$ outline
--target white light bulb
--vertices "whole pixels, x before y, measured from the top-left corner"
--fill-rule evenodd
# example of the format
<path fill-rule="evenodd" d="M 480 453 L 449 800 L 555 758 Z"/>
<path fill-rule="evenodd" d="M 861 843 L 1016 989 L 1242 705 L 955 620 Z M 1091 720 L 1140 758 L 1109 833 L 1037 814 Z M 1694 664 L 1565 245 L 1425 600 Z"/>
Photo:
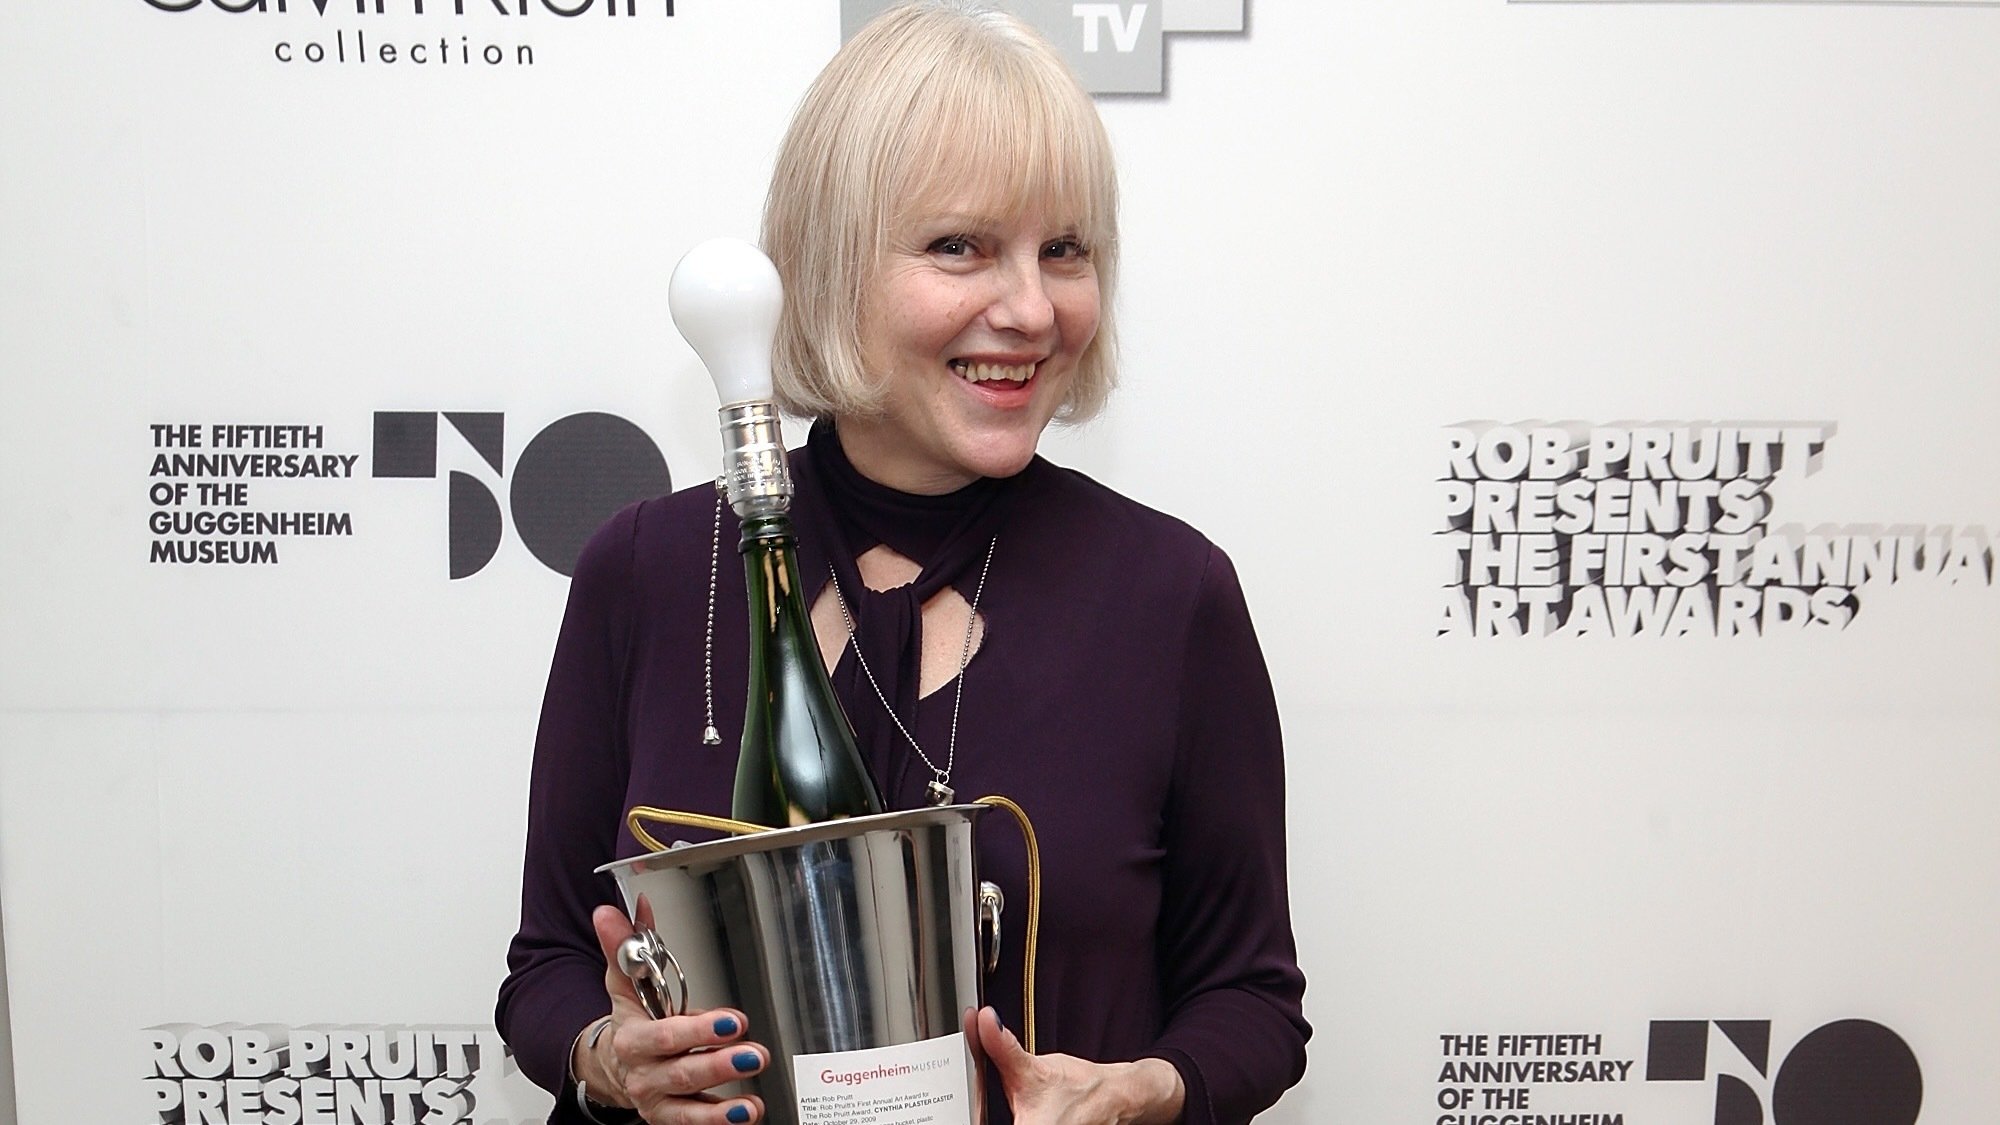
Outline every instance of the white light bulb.
<path fill-rule="evenodd" d="M 737 239 L 719 238 L 705 241 L 687 252 L 676 266 L 669 284 L 669 306 L 673 322 L 707 367 L 724 406 L 751 401 L 769 401 L 772 396 L 771 356 L 782 302 L 782 285 L 775 267 L 757 247 Z"/>

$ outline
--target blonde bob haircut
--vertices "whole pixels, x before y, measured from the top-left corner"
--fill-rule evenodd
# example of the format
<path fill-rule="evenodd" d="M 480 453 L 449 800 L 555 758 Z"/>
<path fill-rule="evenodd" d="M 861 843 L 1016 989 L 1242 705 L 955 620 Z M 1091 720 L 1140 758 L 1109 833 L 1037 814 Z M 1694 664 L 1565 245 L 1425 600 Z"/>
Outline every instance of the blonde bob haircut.
<path fill-rule="evenodd" d="M 1117 186 L 1111 146 L 1092 100 L 1054 48 L 1016 17 L 961 0 L 924 0 L 894 8 L 875 19 L 839 51 L 807 91 L 779 151 L 764 214 L 763 241 L 785 284 L 785 303 L 773 356 L 777 402 L 794 416 L 819 417 L 880 412 L 883 390 L 863 368 L 860 333 L 864 298 L 881 263 L 892 229 L 929 208 L 964 202 L 968 184 L 981 213 L 1002 217 L 1035 210 L 1071 227 L 1093 262 L 1100 293 L 1100 327 L 1082 355 L 1057 419 L 1081 422 L 1098 412 L 1115 383 L 1115 341 L 1111 308 L 1117 260 Z"/>

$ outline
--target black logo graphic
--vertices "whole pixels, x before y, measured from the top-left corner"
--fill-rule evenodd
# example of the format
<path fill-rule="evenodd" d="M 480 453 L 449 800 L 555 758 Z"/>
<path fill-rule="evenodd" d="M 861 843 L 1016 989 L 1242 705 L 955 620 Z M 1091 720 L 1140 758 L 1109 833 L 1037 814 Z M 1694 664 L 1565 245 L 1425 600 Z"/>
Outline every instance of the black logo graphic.
<path fill-rule="evenodd" d="M 1893 1030 L 1867 1019 L 1846 1019 L 1822 1025 L 1799 1040 L 1785 1056 L 1769 1086 L 1771 1125 L 1915 1125 L 1922 1101 L 1922 1073 L 1913 1051 Z M 1761 1079 L 1769 1076 L 1771 1020 L 1655 1020 L 1650 1025 L 1646 1075 L 1648 1081 L 1705 1081 L 1710 1075 L 1708 1052 L 1711 1024 Z M 1764 1101 L 1750 1082 L 1736 1075 L 1716 1072 L 1715 1125 L 1765 1125 Z"/>
<path fill-rule="evenodd" d="M 270 45 L 270 58 L 285 72 L 337 70 L 363 76 L 369 73 L 391 75 L 415 67 L 440 74 L 469 73 L 499 67 L 530 68 L 537 66 L 535 35 L 564 27 L 616 32 L 654 19 L 675 17 L 675 0 L 428 0 L 313 0 L 144 0 L 145 4 L 160 12 L 271 17 L 262 25 L 283 29 Z"/>
<path fill-rule="evenodd" d="M 609 413 L 585 412 L 561 418 L 536 434 L 518 456 L 508 491 L 508 508 L 521 541 L 539 561 L 562 575 L 570 576 L 583 545 L 600 524 L 626 504 L 672 490 L 667 463 L 650 437 L 633 423 Z M 472 475 L 454 470 L 449 475 L 448 537 L 450 577 L 455 580 L 479 573 L 498 553 L 504 524 L 500 502 L 493 490 Z M 438 411 L 383 411 L 374 413 L 372 476 L 379 478 L 435 478 L 438 473 Z M 504 475 L 504 415 L 497 412 L 443 412 L 444 419 L 497 475 Z"/>
<path fill-rule="evenodd" d="M 474 3 L 471 15 L 509 17 L 545 12 L 562 17 L 579 17 L 598 9 L 610 17 L 639 15 L 639 0 L 614 0 L 603 0 L 601 8 L 596 0 L 486 0 L 485 4 Z M 285 14 L 289 11 L 326 17 L 331 6 L 338 15 L 345 9 L 329 0 L 144 0 L 150 7 L 167 12 L 187 12 L 208 5 L 228 14 Z M 354 0 L 354 15 L 426 15 L 425 0 L 401 0 L 392 6 L 385 0 Z M 429 15 L 467 17 L 467 0 L 437 0 Z M 647 7 L 661 9 L 668 18 L 674 15 L 674 0 L 651 0 Z"/>

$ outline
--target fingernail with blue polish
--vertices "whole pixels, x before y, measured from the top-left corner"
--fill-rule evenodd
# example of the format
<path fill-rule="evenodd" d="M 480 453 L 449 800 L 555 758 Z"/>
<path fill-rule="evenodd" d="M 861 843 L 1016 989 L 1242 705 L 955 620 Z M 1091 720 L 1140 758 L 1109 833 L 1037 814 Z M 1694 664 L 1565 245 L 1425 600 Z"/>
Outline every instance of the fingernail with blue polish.
<path fill-rule="evenodd" d="M 724 1016 L 716 1019 L 713 1024 L 713 1032 L 718 1035 L 727 1036 L 736 1034 L 739 1029 L 739 1024 L 735 1018 L 728 1016 Z"/>
<path fill-rule="evenodd" d="M 761 1057 L 753 1051 L 745 1051 L 734 1054 L 730 1062 L 738 1072 L 746 1073 L 757 1070 L 761 1065 Z"/>
<path fill-rule="evenodd" d="M 737 1104 L 730 1107 L 726 1113 L 726 1119 L 735 1125 L 744 1125 L 752 1118 L 748 1106 Z"/>

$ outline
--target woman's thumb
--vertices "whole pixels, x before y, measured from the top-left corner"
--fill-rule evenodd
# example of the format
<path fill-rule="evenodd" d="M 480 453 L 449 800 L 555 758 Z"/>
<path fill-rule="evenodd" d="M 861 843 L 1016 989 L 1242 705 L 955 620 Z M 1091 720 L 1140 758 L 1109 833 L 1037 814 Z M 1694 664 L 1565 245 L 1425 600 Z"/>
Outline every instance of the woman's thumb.
<path fill-rule="evenodd" d="M 1028 1053 L 1014 1034 L 1003 1026 L 994 1008 L 987 1007 L 978 1012 L 977 1025 L 980 1046 L 999 1072 L 1005 1086 L 1011 1092 L 1015 1091 L 1018 1081 L 1034 1066 L 1034 1056 Z"/>
<path fill-rule="evenodd" d="M 641 1006 L 634 986 L 618 963 L 618 950 L 624 942 L 635 934 L 635 929 L 625 915 L 614 906 L 600 904 L 592 914 L 592 923 L 606 966 L 606 989 L 614 1001 L 629 1001 L 636 1010 Z"/>

